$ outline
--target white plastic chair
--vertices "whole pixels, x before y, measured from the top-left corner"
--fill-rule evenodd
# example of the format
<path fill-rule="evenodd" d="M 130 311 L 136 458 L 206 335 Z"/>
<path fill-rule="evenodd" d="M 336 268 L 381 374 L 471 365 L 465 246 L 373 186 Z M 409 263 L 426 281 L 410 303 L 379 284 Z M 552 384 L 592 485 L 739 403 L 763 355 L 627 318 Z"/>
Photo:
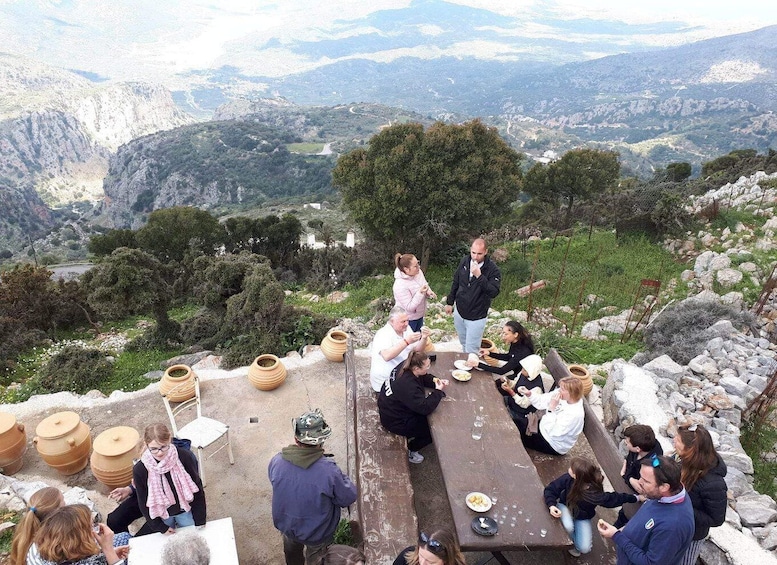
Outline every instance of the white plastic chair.
<path fill-rule="evenodd" d="M 203 450 L 225 436 L 225 442 L 206 458 L 210 458 L 225 447 L 227 447 L 230 464 L 234 464 L 234 460 L 229 433 L 229 426 L 211 418 L 202 416 L 199 377 L 195 374 L 194 378 L 195 390 L 195 397 L 172 406 L 168 396 L 175 395 L 179 388 L 190 386 L 190 383 L 183 383 L 162 396 L 170 421 L 174 436 L 181 439 L 187 439 L 191 441 L 191 446 L 197 450 L 199 473 L 204 487 L 206 483 L 203 461 Z M 176 422 L 178 414 L 196 405 L 196 418 L 179 428 Z"/>

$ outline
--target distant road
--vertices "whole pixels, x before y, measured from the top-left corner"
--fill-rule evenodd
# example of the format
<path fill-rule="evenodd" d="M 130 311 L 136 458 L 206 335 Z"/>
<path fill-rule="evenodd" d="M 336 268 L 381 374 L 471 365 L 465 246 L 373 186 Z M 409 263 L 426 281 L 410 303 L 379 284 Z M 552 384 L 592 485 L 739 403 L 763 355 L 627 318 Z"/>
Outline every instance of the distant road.
<path fill-rule="evenodd" d="M 79 277 L 95 265 L 91 263 L 70 263 L 72 264 L 52 265 L 46 267 L 53 272 L 53 273 L 51 278 L 55 280 L 61 279 L 68 280 L 72 280 Z"/>

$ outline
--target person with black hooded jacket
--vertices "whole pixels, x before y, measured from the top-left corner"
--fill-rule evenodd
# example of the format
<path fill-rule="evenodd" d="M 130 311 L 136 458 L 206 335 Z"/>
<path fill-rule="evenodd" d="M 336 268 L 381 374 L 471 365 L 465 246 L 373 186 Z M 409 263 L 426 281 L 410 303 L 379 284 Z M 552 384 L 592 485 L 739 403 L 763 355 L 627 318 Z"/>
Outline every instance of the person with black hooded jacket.
<path fill-rule="evenodd" d="M 408 438 L 408 460 L 413 463 L 423 462 L 423 457 L 418 450 L 432 443 L 431 433 L 426 417 L 435 410 L 445 394 L 442 390 L 450 383 L 444 379 L 439 379 L 428 373 L 431 363 L 426 353 L 414 351 L 403 364 L 397 366 L 382 386 L 377 403 L 382 426 L 391 432 Z M 428 396 L 426 393 L 426 388 L 434 389 Z"/>
<path fill-rule="evenodd" d="M 680 565 L 695 565 L 700 553 L 702 543 L 707 536 L 711 527 L 720 526 L 725 520 L 727 505 L 727 486 L 724 479 L 727 472 L 727 467 L 714 448 L 711 436 L 704 426 L 695 424 L 690 426 L 681 426 L 674 439 L 675 455 L 681 462 L 681 479 L 690 497 L 694 511 L 695 529 L 692 542 L 681 560 Z"/>

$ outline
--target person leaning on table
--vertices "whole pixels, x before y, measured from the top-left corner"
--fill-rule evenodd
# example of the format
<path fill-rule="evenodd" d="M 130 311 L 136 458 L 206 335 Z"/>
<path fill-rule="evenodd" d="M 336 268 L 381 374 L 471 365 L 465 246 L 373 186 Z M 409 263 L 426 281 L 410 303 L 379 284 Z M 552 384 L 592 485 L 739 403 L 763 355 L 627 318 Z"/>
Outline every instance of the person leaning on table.
<path fill-rule="evenodd" d="M 564 455 L 572 448 L 583 429 L 584 421 L 584 406 L 582 400 L 583 384 L 577 377 L 565 377 L 560 380 L 558 389 L 551 392 L 537 395 L 525 387 L 519 387 L 517 391 L 513 391 L 508 383 L 503 383 L 502 388 L 512 396 L 519 394 L 528 397 L 532 406 L 539 410 L 546 410 L 540 420 L 537 433 L 529 429 L 529 416 L 523 417 L 513 417 L 513 421 L 519 429 L 525 447 L 553 455 Z"/>

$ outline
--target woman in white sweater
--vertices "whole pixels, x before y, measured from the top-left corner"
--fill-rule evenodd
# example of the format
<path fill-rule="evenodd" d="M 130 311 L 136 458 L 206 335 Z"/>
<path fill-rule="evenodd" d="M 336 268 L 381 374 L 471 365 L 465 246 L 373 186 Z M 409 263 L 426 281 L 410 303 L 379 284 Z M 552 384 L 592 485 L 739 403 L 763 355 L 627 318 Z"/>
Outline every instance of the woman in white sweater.
<path fill-rule="evenodd" d="M 508 388 L 502 388 L 512 396 L 518 393 L 528 397 L 531 403 L 538 411 L 545 410 L 540 420 L 537 432 L 533 433 L 529 426 L 528 417 L 513 419 L 521 433 L 522 439 L 525 447 L 553 455 L 564 455 L 572 448 L 583 429 L 584 419 L 584 409 L 582 399 L 583 386 L 581 381 L 576 377 L 565 377 L 560 380 L 558 389 L 549 393 L 535 394 L 525 387 L 519 387 L 516 392 Z"/>

